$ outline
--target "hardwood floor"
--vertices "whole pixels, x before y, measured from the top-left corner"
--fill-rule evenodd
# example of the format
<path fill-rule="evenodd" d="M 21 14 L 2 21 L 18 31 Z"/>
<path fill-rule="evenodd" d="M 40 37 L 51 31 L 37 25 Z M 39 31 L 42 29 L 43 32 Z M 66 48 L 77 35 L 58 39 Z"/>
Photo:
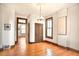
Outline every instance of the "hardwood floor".
<path fill-rule="evenodd" d="M 46 42 L 42 42 L 33 44 L 26 44 L 24 37 L 23 39 L 22 37 L 17 45 L 16 43 L 16 46 L 12 48 L 8 49 L 3 50 L 5 51 L 0 51 L 0 56 L 79 56 L 79 53 L 74 51 L 68 50 L 60 47 Z"/>

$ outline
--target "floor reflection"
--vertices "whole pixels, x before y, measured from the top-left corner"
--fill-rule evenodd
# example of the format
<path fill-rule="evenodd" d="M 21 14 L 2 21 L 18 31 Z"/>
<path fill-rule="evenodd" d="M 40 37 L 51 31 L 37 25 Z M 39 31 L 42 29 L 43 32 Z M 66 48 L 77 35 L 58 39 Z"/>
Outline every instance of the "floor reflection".
<path fill-rule="evenodd" d="M 26 38 L 24 37 L 20 37 L 18 41 L 18 45 L 20 49 L 19 48 L 20 52 L 25 52 L 27 44 L 26 42 Z"/>
<path fill-rule="evenodd" d="M 53 53 L 52 49 L 48 48 L 46 50 L 47 54 L 46 52 L 47 56 L 51 56 L 55 54 Z"/>

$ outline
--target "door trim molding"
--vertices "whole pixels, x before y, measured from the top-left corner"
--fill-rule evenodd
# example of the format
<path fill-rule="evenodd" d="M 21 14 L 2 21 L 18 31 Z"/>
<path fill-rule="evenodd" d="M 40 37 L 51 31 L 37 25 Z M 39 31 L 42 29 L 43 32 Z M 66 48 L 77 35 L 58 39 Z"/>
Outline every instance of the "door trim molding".
<path fill-rule="evenodd" d="M 27 18 L 17 17 L 16 18 L 16 39 L 15 44 L 19 43 L 18 42 L 18 24 L 27 24 L 27 20 L 29 20 Z M 18 21 L 19 19 L 26 20 L 26 23 L 18 23 Z"/>

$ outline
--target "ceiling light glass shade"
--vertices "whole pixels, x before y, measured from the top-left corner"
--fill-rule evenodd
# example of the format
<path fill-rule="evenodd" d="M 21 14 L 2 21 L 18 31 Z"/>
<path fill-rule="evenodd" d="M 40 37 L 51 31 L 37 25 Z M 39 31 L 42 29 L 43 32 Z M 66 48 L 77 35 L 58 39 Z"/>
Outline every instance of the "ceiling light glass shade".
<path fill-rule="evenodd" d="M 44 20 L 44 17 L 42 16 L 39 18 Z"/>
<path fill-rule="evenodd" d="M 45 19 L 43 16 L 41 16 L 37 19 L 41 21 Z"/>

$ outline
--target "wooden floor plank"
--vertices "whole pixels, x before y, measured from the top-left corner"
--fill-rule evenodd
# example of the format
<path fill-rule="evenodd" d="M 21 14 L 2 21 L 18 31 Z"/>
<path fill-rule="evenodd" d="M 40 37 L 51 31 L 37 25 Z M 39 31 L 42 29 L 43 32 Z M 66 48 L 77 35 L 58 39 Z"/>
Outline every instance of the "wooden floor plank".
<path fill-rule="evenodd" d="M 48 42 L 43 42 L 39 43 L 29 44 L 28 45 L 24 42 L 23 44 L 24 39 L 25 38 L 21 39 L 21 41 L 19 41 L 19 43 L 15 45 L 15 47 L 8 49 L 6 49 L 2 51 L 0 51 L 0 56 L 79 56 L 79 53 L 78 53 L 74 51 L 68 50 L 58 46 L 52 44 L 46 43 Z"/>

